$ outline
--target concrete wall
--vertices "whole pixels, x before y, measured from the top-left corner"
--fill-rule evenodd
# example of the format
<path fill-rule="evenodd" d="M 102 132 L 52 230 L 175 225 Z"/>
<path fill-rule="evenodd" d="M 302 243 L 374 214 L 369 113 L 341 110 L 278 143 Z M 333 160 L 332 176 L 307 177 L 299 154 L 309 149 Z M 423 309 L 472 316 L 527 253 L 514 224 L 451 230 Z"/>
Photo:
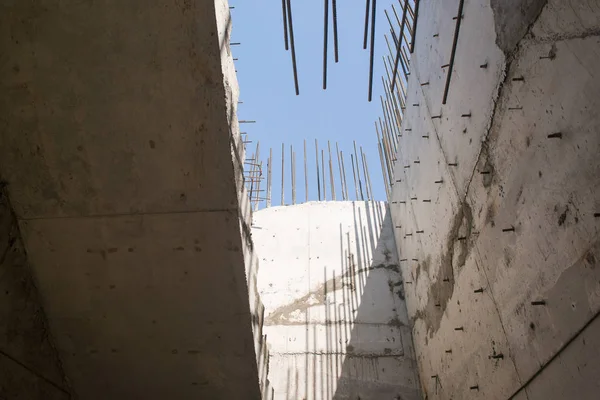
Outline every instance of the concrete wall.
<path fill-rule="evenodd" d="M 274 383 L 274 399 L 418 399 L 419 393 L 413 349 L 389 213 L 384 202 L 309 202 L 301 205 L 269 208 L 255 213 L 252 232 L 261 264 L 258 279 L 259 290 L 265 306 L 264 330 L 268 338 L 270 350 L 269 380 Z"/>
<path fill-rule="evenodd" d="M 0 192 L 0 361 L 0 399 L 37 399 L 64 400 L 70 398 L 69 392 L 57 353 L 49 336 L 46 318 L 41 307 L 37 289 L 34 284 L 16 219 L 13 215 L 3 188 Z"/>
<path fill-rule="evenodd" d="M 259 399 L 260 393 L 255 347 L 260 347 L 260 302 L 245 281 L 252 246 L 249 237 L 249 213 L 242 187 L 240 140 L 236 116 L 238 89 L 229 47 L 230 15 L 226 1 L 184 0 L 174 2 L 109 0 L 102 2 L 59 1 L 37 2 L 4 2 L 0 7 L 0 48 L 3 54 L 0 66 L 0 171 L 6 180 L 32 269 L 64 369 L 75 395 L 83 399 L 132 398 L 159 399 L 172 398 Z"/>
<path fill-rule="evenodd" d="M 414 325 L 413 333 L 423 392 L 431 399 L 509 398 L 530 399 L 597 398 L 598 389 L 598 348 L 600 297 L 599 239 L 600 225 L 600 192 L 597 187 L 600 177 L 600 116 L 600 82 L 597 65 L 600 60 L 600 4 L 592 0 L 499 2 L 483 0 L 466 0 L 447 105 L 442 105 L 442 97 L 450 55 L 459 1 L 422 1 L 408 90 L 407 109 L 403 123 L 390 208 L 401 260 L 408 313 Z"/>

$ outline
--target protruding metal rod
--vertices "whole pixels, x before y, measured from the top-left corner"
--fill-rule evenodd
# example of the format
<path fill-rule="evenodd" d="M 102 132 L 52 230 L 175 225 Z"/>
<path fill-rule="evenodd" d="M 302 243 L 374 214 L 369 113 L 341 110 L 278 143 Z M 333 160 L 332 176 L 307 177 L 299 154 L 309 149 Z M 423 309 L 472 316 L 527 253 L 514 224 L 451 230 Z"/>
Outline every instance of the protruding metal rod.
<path fill-rule="evenodd" d="M 307 203 L 309 199 L 308 184 L 308 180 L 307 163 L 307 159 L 306 142 L 306 138 L 304 141 L 304 167 L 305 187 L 305 200 Z"/>
<path fill-rule="evenodd" d="M 380 136 L 379 129 L 376 122 L 375 121 L 375 126 L 379 143 L 382 149 L 383 154 L 384 162 L 386 166 L 388 180 L 387 183 L 388 184 L 391 190 L 393 175 L 390 166 L 390 160 L 389 160 L 384 141 L 383 140 L 383 135 Z"/>
<path fill-rule="evenodd" d="M 411 37 L 410 51 L 411 55 L 414 51 L 415 43 L 416 39 L 417 25 L 419 13 L 419 8 L 420 0 L 415 0 L 415 4 L 414 19 L 413 29 Z"/>
<path fill-rule="evenodd" d="M 339 60 L 338 53 L 338 39 L 337 18 L 337 7 L 336 0 L 332 0 L 333 22 L 334 47 L 334 56 L 336 64 Z"/>
<path fill-rule="evenodd" d="M 371 27 L 370 50 L 370 58 L 369 81 L 369 86 L 368 101 L 370 102 L 372 99 L 373 77 L 373 71 L 374 55 L 375 47 L 374 45 L 375 41 L 376 7 L 376 0 L 372 0 L 371 21 Z"/>
<path fill-rule="evenodd" d="M 267 190 L 266 207 L 270 207 L 271 206 L 271 202 L 272 176 L 272 148 L 270 148 L 268 165 L 267 168 Z"/>
<path fill-rule="evenodd" d="M 382 171 L 382 175 L 386 192 L 386 197 L 389 203 L 390 198 L 390 194 L 389 181 L 387 176 L 386 169 L 384 163 L 382 148 L 380 141 L 378 141 L 378 145 L 379 155 Z"/>
<path fill-rule="evenodd" d="M 349 199 L 346 176 L 345 171 L 345 167 L 344 163 L 343 152 L 340 152 L 341 163 L 342 167 L 342 172 L 344 185 L 345 193 L 345 199 L 348 200 L 350 200 Z"/>
<path fill-rule="evenodd" d="M 316 138 L 315 140 L 315 144 L 316 164 L 316 170 L 317 180 L 318 196 L 318 200 L 321 201 L 321 192 L 320 179 L 319 164 L 319 160 L 318 143 Z"/>
<path fill-rule="evenodd" d="M 290 160 L 291 174 L 292 194 L 292 204 L 295 205 L 296 203 L 296 197 L 295 176 L 295 153 L 294 153 L 292 145 L 290 145 Z"/>
<path fill-rule="evenodd" d="M 260 186 L 262 174 L 262 162 L 258 163 L 260 158 L 260 150 L 259 148 L 260 142 L 257 142 L 256 155 L 256 160 L 257 164 L 256 169 L 256 173 L 258 180 L 256 186 L 256 195 L 257 199 L 255 203 L 254 210 L 257 211 L 258 209 L 259 204 L 258 195 L 261 191 L 260 190 Z"/>
<path fill-rule="evenodd" d="M 291 0 L 287 0 L 288 25 L 289 23 L 289 33 L 291 48 L 292 60 L 294 76 L 296 95 L 299 95 L 299 87 L 297 69 L 294 38 L 293 23 L 292 17 Z"/>
<path fill-rule="evenodd" d="M 323 191 L 323 195 L 325 202 L 327 199 L 326 192 L 327 194 L 325 175 L 325 170 L 324 155 L 324 151 L 322 148 L 321 153 L 321 159 L 322 175 Z"/>
<path fill-rule="evenodd" d="M 282 206 L 285 205 L 284 202 L 284 143 L 282 143 L 282 154 L 281 173 L 281 204 Z"/>
<path fill-rule="evenodd" d="M 368 33 L 369 14 L 370 8 L 370 0 L 366 0 L 365 20 L 364 29 L 364 36 L 363 49 L 367 49 Z"/>
<path fill-rule="evenodd" d="M 360 146 L 360 151 L 361 159 L 363 170 L 363 176 L 365 181 L 365 185 L 367 200 L 372 200 L 372 194 L 370 190 L 368 181 L 367 176 L 367 172 L 366 168 L 365 157 L 363 151 L 362 146 Z"/>
<path fill-rule="evenodd" d="M 342 200 L 348 200 L 346 199 L 345 188 L 345 183 L 343 178 L 342 169 L 340 158 L 340 154 L 338 144 L 336 141 L 336 150 L 338 165 L 338 169 L 340 178 L 340 182 L 341 190 Z"/>
<path fill-rule="evenodd" d="M 284 33 L 284 37 L 285 51 L 289 50 L 288 41 L 288 30 L 287 21 L 288 21 L 287 17 L 287 13 L 286 0 L 282 0 L 283 23 Z"/>
<path fill-rule="evenodd" d="M 336 200 L 335 186 L 334 181 L 334 176 L 332 163 L 331 150 L 330 141 L 328 141 L 329 166 L 330 178 L 331 192 L 332 200 Z"/>
<path fill-rule="evenodd" d="M 323 89 L 325 90 L 327 87 L 327 69 L 328 37 L 328 23 L 329 15 L 328 17 L 329 11 L 329 0 L 324 0 L 324 33 L 323 68 Z"/>
<path fill-rule="evenodd" d="M 364 195 L 362 186 L 362 182 L 360 174 L 359 161 L 358 154 L 355 141 L 353 141 L 354 151 L 355 158 L 354 156 L 354 158 L 356 162 L 356 169 L 359 187 L 360 192 L 361 200 L 364 201 Z"/>
<path fill-rule="evenodd" d="M 464 0 L 460 0 L 458 10 L 452 47 L 450 60 L 448 69 L 443 97 L 442 104 L 446 104 L 449 90 L 450 83 L 452 75 L 457 45 L 460 29 L 462 18 L 463 8 L 464 4 Z"/>
<path fill-rule="evenodd" d="M 401 55 L 402 39 L 402 35 L 400 35 L 399 42 L 398 40 L 397 50 L 394 67 L 392 77 L 392 85 L 391 90 L 393 91 L 397 74 L 399 60 Z M 401 34 L 404 31 L 404 27 L 406 18 L 407 8 L 407 4 L 408 0 L 404 1 L 402 21 L 400 29 Z"/>
<path fill-rule="evenodd" d="M 358 191 L 358 187 L 356 178 L 356 174 L 354 164 L 354 157 L 352 153 L 351 156 L 351 161 L 353 174 L 355 191 L 355 200 L 359 201 L 358 200 L 359 198 Z"/>

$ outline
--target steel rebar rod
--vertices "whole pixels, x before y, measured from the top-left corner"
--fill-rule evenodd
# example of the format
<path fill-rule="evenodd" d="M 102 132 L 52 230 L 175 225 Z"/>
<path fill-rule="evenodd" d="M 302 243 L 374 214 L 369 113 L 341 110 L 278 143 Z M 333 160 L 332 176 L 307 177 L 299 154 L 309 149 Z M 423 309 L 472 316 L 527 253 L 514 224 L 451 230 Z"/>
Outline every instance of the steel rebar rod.
<path fill-rule="evenodd" d="M 360 146 L 361 161 L 362 163 L 363 170 L 363 174 L 365 181 L 365 188 L 367 199 L 367 200 L 371 200 L 371 195 L 368 184 L 366 174 L 366 169 L 364 161 L 364 154 L 362 148 L 362 146 Z"/>
<path fill-rule="evenodd" d="M 338 53 L 338 39 L 337 18 L 337 7 L 336 0 L 332 0 L 333 22 L 334 47 L 334 56 L 336 64 L 339 60 Z"/>
<path fill-rule="evenodd" d="M 380 162 L 382 170 L 382 175 L 386 192 L 386 197 L 389 202 L 390 192 L 388 184 L 389 186 L 389 181 L 387 175 L 385 167 L 384 162 L 381 143 L 378 140 L 378 146 Z"/>
<path fill-rule="evenodd" d="M 284 143 L 282 143 L 282 152 L 281 177 L 281 204 L 282 206 L 285 205 L 284 202 Z"/>
<path fill-rule="evenodd" d="M 399 42 L 397 48 L 396 58 L 395 61 L 393 73 L 392 86 L 392 90 L 394 89 L 395 81 L 397 74 L 398 65 L 401 52 L 402 41 L 402 37 L 400 34 Z M 402 22 L 401 24 L 400 31 L 401 33 L 404 29 L 405 22 L 407 10 L 407 4 L 408 0 L 404 0 L 403 12 Z"/>
<path fill-rule="evenodd" d="M 342 166 L 343 179 L 345 191 L 345 196 L 346 200 L 349 200 L 349 196 L 348 192 L 346 176 L 345 171 L 345 167 L 344 163 L 343 152 L 340 152 L 340 155 Z"/>
<path fill-rule="evenodd" d="M 417 25 L 419 13 L 419 8 L 420 0 L 415 0 L 414 26 L 411 38 L 410 51 L 411 55 L 414 51 L 414 49 L 416 38 Z"/>
<path fill-rule="evenodd" d="M 370 102 L 372 99 L 373 77 L 373 73 L 374 51 L 375 51 L 374 47 L 375 41 L 376 7 L 376 0 L 372 0 L 371 21 L 370 56 L 369 79 L 369 86 L 368 101 Z"/>
<path fill-rule="evenodd" d="M 296 203 L 296 189 L 295 168 L 295 153 L 293 150 L 292 144 L 291 146 L 290 144 L 291 164 L 291 172 L 292 192 L 292 204 L 295 205 Z"/>
<path fill-rule="evenodd" d="M 307 158 L 306 143 L 306 139 L 304 139 L 304 167 L 305 187 L 305 201 L 308 202 L 309 197 L 308 186 L 308 182 L 307 163 Z"/>
<path fill-rule="evenodd" d="M 367 160 L 366 155 L 363 154 L 363 162 L 365 167 L 367 184 L 369 190 L 370 196 L 370 200 L 374 200 L 374 196 L 373 192 L 372 187 L 369 170 Z"/>
<path fill-rule="evenodd" d="M 354 165 L 354 157 L 352 153 L 351 154 L 351 162 L 353 174 L 354 183 L 355 191 L 355 199 L 357 202 L 359 198 L 358 193 L 358 187 L 357 183 L 355 170 Z"/>
<path fill-rule="evenodd" d="M 356 147 L 356 143 L 357 142 L 353 141 L 354 149 L 355 160 L 356 162 L 357 174 L 359 186 L 361 198 L 362 201 L 364 201 L 364 196 L 360 174 L 359 162 L 358 157 L 358 153 Z"/>
<path fill-rule="evenodd" d="M 338 169 L 340 177 L 340 184 L 341 188 L 342 200 L 348 200 L 346 199 L 345 188 L 345 184 L 343 178 L 341 163 L 340 158 L 340 154 L 338 144 L 336 141 L 336 150 L 338 165 Z"/>
<path fill-rule="evenodd" d="M 365 20 L 364 29 L 364 36 L 363 49 L 367 49 L 368 35 L 369 18 L 370 4 L 370 0 L 366 0 Z"/>
<path fill-rule="evenodd" d="M 325 175 L 325 171 L 324 154 L 324 150 L 321 150 L 321 158 L 322 164 L 321 162 L 322 170 L 322 174 L 323 192 L 323 196 L 325 202 L 327 199 L 326 192 L 327 194 Z"/>
<path fill-rule="evenodd" d="M 287 0 L 287 9 L 289 29 L 289 36 L 291 48 L 292 60 L 294 76 L 296 95 L 299 95 L 299 88 L 296 59 L 295 48 L 294 36 L 293 25 L 292 13 L 291 4 L 291 0 Z"/>
<path fill-rule="evenodd" d="M 318 200 L 321 201 L 321 193 L 320 178 L 319 165 L 318 143 L 316 138 L 315 140 L 315 144 L 316 164 L 316 170 L 317 180 L 318 196 Z"/>
<path fill-rule="evenodd" d="M 270 148 L 268 165 L 267 170 L 267 200 L 266 207 L 270 207 L 271 206 L 271 202 L 272 176 L 272 148 Z"/>
<path fill-rule="evenodd" d="M 335 186 L 334 181 L 333 167 L 332 163 L 331 150 L 330 141 L 328 141 L 328 146 L 329 164 L 330 180 L 331 190 L 332 200 L 336 200 Z"/>
<path fill-rule="evenodd" d="M 325 90 L 327 86 L 327 69 L 328 37 L 328 25 L 329 15 L 328 17 L 329 11 L 329 0 L 324 0 L 324 33 L 323 68 L 323 89 Z"/>
<path fill-rule="evenodd" d="M 287 14 L 286 0 L 282 0 L 283 23 L 284 33 L 284 37 L 285 51 L 289 50 L 288 41 L 288 28 L 287 23 L 288 19 Z"/>
<path fill-rule="evenodd" d="M 461 25 L 463 8 L 464 4 L 464 0 L 460 0 L 458 10 L 453 41 L 450 60 L 448 68 L 444 92 L 443 97 L 442 104 L 446 104 L 453 68 L 458 39 Z"/>

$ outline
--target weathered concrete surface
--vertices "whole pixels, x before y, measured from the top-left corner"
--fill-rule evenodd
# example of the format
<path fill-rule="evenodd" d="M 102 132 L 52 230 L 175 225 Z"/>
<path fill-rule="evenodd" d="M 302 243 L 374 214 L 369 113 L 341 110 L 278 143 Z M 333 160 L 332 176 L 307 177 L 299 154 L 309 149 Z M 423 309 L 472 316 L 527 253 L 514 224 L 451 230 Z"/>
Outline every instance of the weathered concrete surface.
<path fill-rule="evenodd" d="M 46 318 L 40 304 L 40 300 L 31 275 L 31 271 L 21 239 L 16 220 L 12 213 L 4 190 L 0 190 L 0 299 L 0 372 L 0 399 L 35 399 L 62 400 L 70 398 L 69 393 L 56 351 L 53 347 L 49 335 Z"/>
<path fill-rule="evenodd" d="M 245 273 L 251 249 L 248 224 L 249 215 L 241 185 L 242 152 L 238 152 L 239 134 L 235 115 L 238 91 L 229 47 L 230 15 L 226 1 L 128 2 L 110 0 L 103 2 L 4 2 L 0 8 L 0 46 L 2 53 L 0 77 L 0 169 L 8 187 L 24 238 L 25 245 L 66 374 L 76 396 L 83 399 L 131 398 L 160 399 L 171 398 L 260 399 L 255 347 L 260 348 L 260 321 L 253 313 L 261 308 L 255 295 L 251 307 Z"/>
<path fill-rule="evenodd" d="M 404 301 L 391 223 L 385 202 L 313 202 L 294 206 L 268 208 L 255 213 L 252 233 L 261 264 L 258 282 L 265 309 L 265 332 L 268 338 L 271 353 L 269 375 L 275 389 L 275 399 L 396 399 L 420 399 L 411 336 Z"/>
<path fill-rule="evenodd" d="M 596 111 L 600 105 L 600 81 L 596 66 L 600 60 L 600 8 L 596 1 L 549 1 L 536 18 L 524 18 L 519 7 L 512 8 L 514 22 L 521 21 L 525 30 L 509 55 L 494 43 L 508 39 L 496 37 L 496 31 L 510 30 L 499 25 L 497 5 L 485 0 L 466 1 L 447 105 L 441 105 L 446 73 L 440 66 L 448 63 L 458 1 L 441 4 L 422 2 L 408 91 L 407 107 L 395 172 L 397 182 L 392 191 L 390 208 L 402 263 L 408 313 L 414 324 L 413 334 L 423 391 L 430 398 L 450 399 L 489 398 L 562 399 L 575 392 L 578 399 L 597 398 L 596 382 L 582 382 L 597 373 L 597 346 L 590 338 L 597 330 L 597 316 L 600 309 L 600 269 L 598 265 L 600 221 L 600 160 L 600 118 Z M 566 379 L 580 369 L 582 378 Z M 522 2 L 533 13 L 534 2 Z"/>
<path fill-rule="evenodd" d="M 536 20 L 545 4 L 549 1 L 547 0 L 491 0 L 490 5 L 494 14 L 494 22 L 496 37 L 496 44 L 506 53 L 512 52 L 517 44 L 527 32 L 531 24 Z M 573 3 L 582 3 L 578 0 Z"/>

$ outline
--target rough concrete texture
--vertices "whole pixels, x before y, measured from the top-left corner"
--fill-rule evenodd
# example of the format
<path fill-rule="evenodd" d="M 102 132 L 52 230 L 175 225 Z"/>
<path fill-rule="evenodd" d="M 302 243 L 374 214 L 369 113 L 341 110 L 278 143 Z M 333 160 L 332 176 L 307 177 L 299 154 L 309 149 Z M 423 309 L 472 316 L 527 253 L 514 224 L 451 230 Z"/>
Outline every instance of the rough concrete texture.
<path fill-rule="evenodd" d="M 261 309 L 255 293 L 250 306 L 246 277 L 249 243 L 248 212 L 241 189 L 241 152 L 236 110 L 238 90 L 229 48 L 230 16 L 226 1 L 183 0 L 174 2 L 109 0 L 102 2 L 59 1 L 39 2 L 4 2 L 0 7 L 0 113 L 0 171 L 6 180 L 47 316 L 66 374 L 75 395 L 82 399 L 132 398 L 159 399 L 171 398 L 260 399 L 255 346 L 260 349 L 260 324 L 255 313 Z"/>
<path fill-rule="evenodd" d="M 0 399 L 35 399 L 62 400 L 70 398 L 68 390 L 56 351 L 52 345 L 47 327 L 47 322 L 32 277 L 26 254 L 24 250 L 16 220 L 12 214 L 5 192 L 1 189 L 0 194 L 0 299 L 0 372 Z"/>
<path fill-rule="evenodd" d="M 528 399 L 598 398 L 598 313 L 600 309 L 600 270 L 599 266 L 600 194 L 597 188 L 600 175 L 600 119 L 597 110 L 600 105 L 600 82 L 596 66 L 600 60 L 600 7 L 596 1 L 548 1 L 536 18 L 523 18 L 520 7 L 505 9 L 525 33 L 511 53 L 497 46 L 498 18 L 496 5 L 486 0 L 466 0 L 447 105 L 441 105 L 447 68 L 439 68 L 449 61 L 459 0 L 448 2 L 421 1 L 415 51 L 411 63 L 408 91 L 407 107 L 395 167 L 395 179 L 390 206 L 400 258 L 408 260 L 401 264 L 408 314 L 414 324 L 413 334 L 424 396 L 443 399 L 507 398 Z M 530 10 L 533 2 L 519 2 Z"/>
<path fill-rule="evenodd" d="M 264 330 L 269 340 L 270 356 L 269 380 L 274 383 L 274 399 L 416 399 L 420 398 L 413 348 L 390 216 L 384 202 L 311 202 L 300 205 L 270 208 L 255 212 L 252 232 L 261 264 L 258 280 L 259 288 L 265 307 Z"/>

